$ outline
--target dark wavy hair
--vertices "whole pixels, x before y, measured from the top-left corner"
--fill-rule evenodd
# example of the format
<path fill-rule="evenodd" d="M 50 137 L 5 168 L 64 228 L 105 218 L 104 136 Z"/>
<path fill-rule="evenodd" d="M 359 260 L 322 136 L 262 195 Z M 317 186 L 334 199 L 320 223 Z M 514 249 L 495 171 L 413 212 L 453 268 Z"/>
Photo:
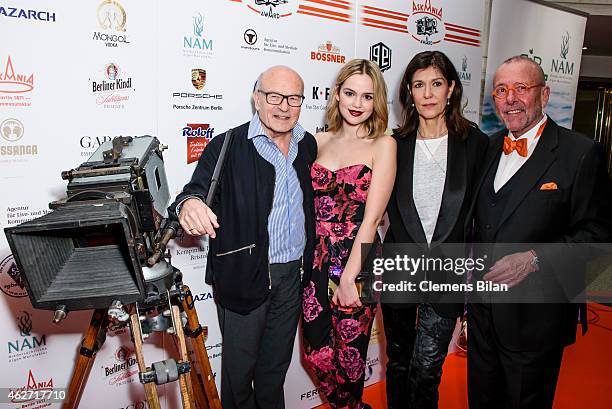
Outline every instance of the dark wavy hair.
<path fill-rule="evenodd" d="M 402 124 L 393 131 L 401 137 L 405 137 L 412 134 L 417 130 L 419 123 L 419 115 L 414 105 L 410 89 L 415 72 L 421 69 L 433 67 L 439 70 L 449 85 L 455 84 L 444 113 L 447 127 L 450 131 L 462 139 L 466 138 L 471 127 L 476 127 L 476 124 L 470 121 L 463 116 L 463 107 L 461 103 L 463 92 L 463 88 L 457 72 L 454 66 L 448 57 L 443 53 L 439 51 L 426 51 L 416 54 L 408 64 L 400 84 L 399 99 L 402 106 Z"/>

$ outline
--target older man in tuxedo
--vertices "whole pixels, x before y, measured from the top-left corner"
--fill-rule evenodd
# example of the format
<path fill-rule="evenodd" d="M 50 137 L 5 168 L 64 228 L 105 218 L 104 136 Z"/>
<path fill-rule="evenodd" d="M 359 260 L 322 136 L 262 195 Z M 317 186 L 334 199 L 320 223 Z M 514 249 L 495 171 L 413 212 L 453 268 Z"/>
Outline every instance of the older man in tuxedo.
<path fill-rule="evenodd" d="M 475 236 L 478 243 L 523 243 L 521 250 L 494 256 L 481 279 L 507 285 L 516 295 L 535 282 L 567 294 L 567 284 L 584 275 L 584 263 L 573 263 L 580 268 L 568 270 L 566 265 L 574 253 L 568 252 L 577 243 L 610 242 L 610 209 L 611 186 L 601 146 L 592 140 L 558 125 L 543 112 L 551 93 L 540 65 L 525 57 L 517 56 L 505 61 L 495 73 L 493 95 L 497 114 L 507 129 L 492 136 L 487 154 L 478 196 L 475 202 Z M 577 322 L 581 320 L 586 331 L 586 311 L 583 303 L 540 302 L 532 298 L 530 303 L 498 303 L 481 300 L 468 306 L 469 327 L 468 346 L 468 392 L 470 409 L 521 408 L 543 409 L 552 407 L 564 347 L 575 341 Z"/>

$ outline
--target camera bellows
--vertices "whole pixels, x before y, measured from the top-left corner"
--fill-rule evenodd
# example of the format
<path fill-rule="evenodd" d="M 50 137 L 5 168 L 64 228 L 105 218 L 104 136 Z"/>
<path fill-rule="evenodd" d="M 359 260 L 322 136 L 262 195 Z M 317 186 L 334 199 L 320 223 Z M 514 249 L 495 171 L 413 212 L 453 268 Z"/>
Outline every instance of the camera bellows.
<path fill-rule="evenodd" d="M 64 305 L 70 310 L 107 308 L 114 299 L 127 304 L 144 299 L 144 281 L 139 260 L 134 248 L 134 236 L 137 232 L 136 221 L 125 204 L 114 201 L 106 201 L 101 203 L 83 202 L 68 203 L 62 207 L 42 217 L 5 230 L 16 263 L 26 284 L 33 306 L 37 308 L 54 310 L 60 305 Z"/>

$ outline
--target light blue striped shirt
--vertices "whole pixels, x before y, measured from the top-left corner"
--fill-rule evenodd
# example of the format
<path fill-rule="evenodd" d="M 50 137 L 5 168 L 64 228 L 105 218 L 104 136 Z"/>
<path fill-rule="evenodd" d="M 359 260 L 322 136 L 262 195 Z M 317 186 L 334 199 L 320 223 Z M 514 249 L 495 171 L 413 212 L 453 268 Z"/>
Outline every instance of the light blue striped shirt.
<path fill-rule="evenodd" d="M 273 204 L 268 220 L 269 246 L 269 263 L 285 263 L 296 260 L 302 257 L 306 242 L 305 223 L 305 218 L 303 210 L 303 193 L 293 163 L 297 156 L 298 150 L 298 144 L 304 137 L 305 131 L 299 123 L 293 129 L 287 158 L 267 135 L 256 112 L 250 123 L 247 138 L 252 140 L 259 155 L 275 167 L 275 182 Z"/>

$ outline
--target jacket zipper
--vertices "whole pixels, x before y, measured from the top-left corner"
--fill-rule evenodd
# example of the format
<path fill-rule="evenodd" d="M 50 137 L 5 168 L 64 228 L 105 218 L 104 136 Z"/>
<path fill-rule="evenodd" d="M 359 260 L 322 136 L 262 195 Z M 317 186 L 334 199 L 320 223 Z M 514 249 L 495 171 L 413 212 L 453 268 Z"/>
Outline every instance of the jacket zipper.
<path fill-rule="evenodd" d="M 300 275 L 300 283 L 304 284 L 303 283 L 303 279 L 304 271 L 303 267 L 304 261 L 302 256 L 301 258 Z"/>
<path fill-rule="evenodd" d="M 273 189 L 272 202 L 270 206 L 270 210 L 268 216 L 268 220 L 266 226 L 266 230 L 269 223 L 269 218 L 273 207 L 274 195 L 276 184 L 276 177 L 275 179 L 276 174 L 275 167 L 274 170 L 274 185 Z M 271 272 L 271 265 L 270 260 L 268 255 L 268 269 L 269 285 L 269 289 L 270 291 L 272 287 Z M 270 238 L 268 235 L 268 250 L 269 252 L 270 242 Z"/>
<path fill-rule="evenodd" d="M 237 249 L 221 253 L 218 253 L 217 256 L 223 256 L 235 253 L 246 250 L 249 250 L 249 255 L 251 254 L 253 247 L 254 249 L 256 245 L 255 244 L 251 244 Z"/>
<path fill-rule="evenodd" d="M 271 272 L 270 263 L 268 263 L 268 268 L 269 284 L 269 290 L 271 290 Z"/>

